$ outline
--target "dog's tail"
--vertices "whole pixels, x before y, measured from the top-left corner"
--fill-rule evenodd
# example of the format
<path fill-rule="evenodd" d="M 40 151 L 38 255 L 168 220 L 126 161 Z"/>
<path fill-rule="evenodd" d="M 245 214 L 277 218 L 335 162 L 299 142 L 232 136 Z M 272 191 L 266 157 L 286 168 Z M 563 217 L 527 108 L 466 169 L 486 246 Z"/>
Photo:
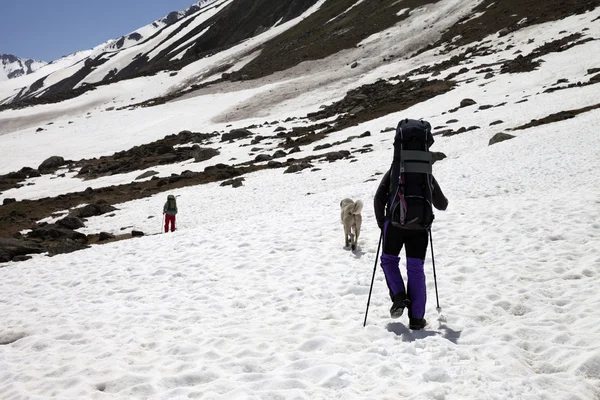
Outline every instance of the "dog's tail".
<path fill-rule="evenodd" d="M 354 204 L 354 205 L 350 212 L 355 215 L 360 214 L 361 214 L 363 207 L 363 203 L 361 200 L 357 200 Z"/>

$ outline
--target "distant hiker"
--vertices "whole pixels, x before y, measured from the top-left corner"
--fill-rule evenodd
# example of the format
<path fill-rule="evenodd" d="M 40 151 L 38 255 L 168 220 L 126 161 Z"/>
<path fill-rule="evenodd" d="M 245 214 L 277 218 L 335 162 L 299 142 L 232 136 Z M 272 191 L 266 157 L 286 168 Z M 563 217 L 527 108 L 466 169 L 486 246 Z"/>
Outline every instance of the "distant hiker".
<path fill-rule="evenodd" d="M 431 172 L 432 159 L 428 149 L 434 143 L 429 122 L 417 120 L 403 120 L 398 124 L 394 144 L 394 156 L 391 168 L 383 177 L 377 190 L 374 201 L 375 214 L 378 225 L 382 231 L 383 247 L 381 258 L 381 265 L 384 272 L 392 303 L 390 310 L 391 318 L 399 318 L 403 313 L 404 308 L 408 307 L 409 325 L 410 329 L 421 329 L 425 327 L 426 284 L 424 270 L 424 264 L 428 243 L 428 231 L 434 218 L 431 205 L 440 210 L 446 210 L 448 202 Z M 400 254 L 403 245 L 405 246 L 408 281 L 406 291 L 399 268 Z"/>
<path fill-rule="evenodd" d="M 165 215 L 165 219 L 164 232 L 169 232 L 169 223 L 171 227 L 171 232 L 175 231 L 175 226 L 177 210 L 176 200 L 174 195 L 168 195 L 167 200 L 163 208 L 163 215 Z"/>

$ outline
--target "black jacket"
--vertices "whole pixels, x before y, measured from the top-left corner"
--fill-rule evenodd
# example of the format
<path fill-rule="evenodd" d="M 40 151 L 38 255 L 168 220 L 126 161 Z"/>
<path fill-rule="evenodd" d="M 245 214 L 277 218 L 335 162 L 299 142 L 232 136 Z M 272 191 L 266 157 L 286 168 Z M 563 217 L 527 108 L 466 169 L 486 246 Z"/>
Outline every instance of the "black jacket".
<path fill-rule="evenodd" d="M 390 170 L 383 176 L 376 193 L 374 200 L 374 206 L 377 223 L 380 229 L 384 227 L 386 208 L 388 204 L 390 193 L 389 194 L 390 182 Z M 433 185 L 432 198 L 433 206 L 439 210 L 447 210 L 448 202 L 435 178 L 432 176 Z"/>

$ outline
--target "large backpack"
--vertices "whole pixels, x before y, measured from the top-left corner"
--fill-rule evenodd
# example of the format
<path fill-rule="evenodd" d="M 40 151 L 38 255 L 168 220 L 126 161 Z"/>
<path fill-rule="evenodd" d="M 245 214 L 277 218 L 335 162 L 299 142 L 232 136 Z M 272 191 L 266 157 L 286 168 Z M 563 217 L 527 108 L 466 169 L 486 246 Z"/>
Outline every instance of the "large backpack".
<path fill-rule="evenodd" d="M 167 200 L 166 210 L 169 211 L 177 211 L 176 199 L 174 195 L 168 195 Z"/>
<path fill-rule="evenodd" d="M 432 206 L 432 156 L 428 149 L 434 141 L 431 132 L 431 127 L 428 121 L 405 119 L 400 121 L 397 127 L 394 143 L 394 156 L 390 172 L 390 195 L 387 218 L 393 226 L 405 229 L 422 229 L 431 227 L 434 217 Z"/>

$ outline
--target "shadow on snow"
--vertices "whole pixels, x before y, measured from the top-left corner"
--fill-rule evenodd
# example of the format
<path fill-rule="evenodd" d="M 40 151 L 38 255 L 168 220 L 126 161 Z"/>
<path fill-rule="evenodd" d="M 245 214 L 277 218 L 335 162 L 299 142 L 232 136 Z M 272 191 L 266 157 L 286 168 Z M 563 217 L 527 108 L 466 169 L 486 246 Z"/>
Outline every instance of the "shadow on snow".
<path fill-rule="evenodd" d="M 444 324 L 440 324 L 439 330 L 432 330 L 427 327 L 423 330 L 412 330 L 400 322 L 391 322 L 386 325 L 387 330 L 401 337 L 402 341 L 407 342 L 412 342 L 418 339 L 423 339 L 427 337 L 440 336 L 456 344 L 461 335 L 462 331 L 454 330 Z"/>

